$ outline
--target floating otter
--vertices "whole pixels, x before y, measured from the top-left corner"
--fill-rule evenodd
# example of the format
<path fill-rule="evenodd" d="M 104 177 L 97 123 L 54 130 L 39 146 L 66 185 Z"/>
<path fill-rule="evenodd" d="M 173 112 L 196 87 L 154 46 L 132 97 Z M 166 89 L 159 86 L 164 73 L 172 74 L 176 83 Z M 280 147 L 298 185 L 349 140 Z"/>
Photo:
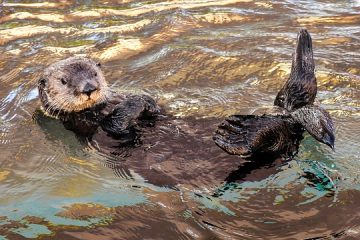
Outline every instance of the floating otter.
<path fill-rule="evenodd" d="M 113 92 L 108 87 L 100 68 L 99 64 L 89 59 L 81 57 L 72 57 L 50 65 L 44 72 L 38 82 L 39 95 L 42 103 L 43 110 L 49 115 L 59 118 L 66 128 L 76 133 L 80 140 L 92 149 L 96 149 L 98 153 L 105 155 L 104 164 L 114 170 L 115 175 L 125 178 L 140 176 L 150 183 L 160 186 L 174 186 L 181 184 L 196 186 L 204 185 L 215 186 L 227 179 L 230 173 L 232 181 L 238 178 L 235 172 L 242 161 L 237 157 L 227 154 L 216 146 L 212 140 L 212 131 L 217 125 L 219 119 L 197 119 L 193 117 L 178 118 L 165 114 L 150 96 L 142 95 L 125 95 Z M 50 120 L 45 118 L 41 111 L 37 111 L 38 124 L 42 125 Z M 259 168 L 258 166 L 248 166 L 249 174 L 252 168 Z M 60 127 L 56 124 L 48 124 L 52 127 Z"/>
<path fill-rule="evenodd" d="M 289 157 L 293 156 L 297 151 L 299 143 L 303 137 L 304 128 L 317 140 L 327 145 L 333 149 L 335 140 L 333 123 L 331 117 L 323 108 L 313 105 L 317 90 L 316 79 L 314 73 L 315 64 L 314 64 L 311 38 L 307 30 L 300 30 L 298 36 L 292 63 L 291 73 L 289 78 L 277 95 L 274 104 L 287 110 L 286 114 L 272 116 L 268 115 L 257 116 L 253 115 L 234 115 L 227 118 L 224 122 L 220 124 L 213 138 L 216 144 L 228 153 L 250 158 L 262 153 L 275 154 L 279 154 Z"/>
<path fill-rule="evenodd" d="M 114 170 L 117 175 L 125 178 L 134 176 L 133 172 L 137 173 L 151 183 L 163 186 L 172 186 L 181 183 L 191 184 L 197 186 L 206 184 L 212 186 L 219 184 L 222 180 L 231 181 L 245 177 L 236 169 L 241 163 L 240 158 L 228 154 L 212 143 L 212 131 L 218 123 L 218 119 L 203 119 L 187 118 L 179 119 L 163 114 L 161 109 L 151 97 L 144 95 L 125 95 L 112 92 L 107 85 L 99 65 L 93 61 L 82 57 L 73 57 L 58 62 L 47 68 L 38 83 L 39 92 L 43 108 L 49 115 L 57 117 L 61 120 L 66 128 L 89 140 L 90 145 L 106 155 L 106 164 Z M 325 131 L 314 131 L 312 135 L 322 140 L 328 131 L 329 144 L 331 144 L 332 123 L 330 118 L 322 109 L 314 107 L 302 108 L 285 115 L 277 116 L 234 116 L 232 120 L 225 122 L 224 127 L 220 127 L 215 140 L 217 144 L 225 150 L 231 148 L 232 154 L 251 155 L 255 152 L 274 153 L 295 151 L 301 139 L 304 125 L 310 133 L 315 125 L 317 130 Z M 321 118 L 313 119 L 316 124 L 307 127 L 303 124 L 309 120 L 302 115 L 307 111 L 316 112 Z M 252 165 L 247 167 L 249 173 L 260 165 Z M 274 139 L 273 144 L 268 144 L 268 139 Z M 237 146 L 247 150 L 236 151 Z M 245 140 L 237 142 L 237 138 Z M 251 141 L 256 144 L 248 145 Z"/>
<path fill-rule="evenodd" d="M 100 68 L 100 64 L 96 63 L 92 60 L 82 57 L 71 57 L 53 64 L 46 69 L 38 82 L 39 95 L 45 112 L 52 116 L 58 117 L 63 123 L 66 128 L 84 136 L 91 136 L 99 127 L 113 137 L 118 137 L 122 135 L 130 133 L 133 129 L 143 121 L 155 119 L 160 110 L 152 98 L 146 95 L 124 95 L 110 91 Z"/>

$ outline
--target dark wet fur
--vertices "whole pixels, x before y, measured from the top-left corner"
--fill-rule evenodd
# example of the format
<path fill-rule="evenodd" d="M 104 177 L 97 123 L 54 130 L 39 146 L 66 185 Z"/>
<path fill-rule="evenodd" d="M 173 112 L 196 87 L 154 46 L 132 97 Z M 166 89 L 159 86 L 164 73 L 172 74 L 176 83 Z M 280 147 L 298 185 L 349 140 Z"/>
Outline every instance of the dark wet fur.
<path fill-rule="evenodd" d="M 333 148 L 335 140 L 333 123 L 329 114 L 321 107 L 312 105 L 316 96 L 317 89 L 314 71 L 315 66 L 314 64 L 312 48 L 312 40 L 307 30 L 301 29 L 298 35 L 297 43 L 293 57 L 292 68 L 289 78 L 277 95 L 274 105 L 284 108 L 289 112 L 282 115 L 271 116 L 267 115 L 260 116 L 248 115 L 234 115 L 229 117 L 219 125 L 217 130 L 213 138 L 216 144 L 225 151 L 230 154 L 239 155 L 256 160 L 258 154 L 265 154 L 280 155 L 286 157 L 291 157 L 296 154 L 305 129 L 317 140 Z"/>
<path fill-rule="evenodd" d="M 58 118 L 62 121 L 66 129 L 73 131 L 78 134 L 85 137 L 91 137 L 97 130 L 100 127 L 111 136 L 118 138 L 131 135 L 138 124 L 150 124 L 156 117 L 156 113 L 160 112 L 154 100 L 145 95 L 129 95 L 118 101 L 112 102 L 109 101 L 87 109 L 77 112 L 67 112 L 57 111 Z"/>
<path fill-rule="evenodd" d="M 298 36 L 297 43 L 293 56 L 291 72 L 289 78 L 284 85 L 277 95 L 273 105 L 279 106 L 288 110 L 289 111 L 296 109 L 309 104 L 313 104 L 317 93 L 317 85 L 316 78 L 314 72 L 315 66 L 313 58 L 312 42 L 310 34 L 304 29 L 299 32 Z"/>
<path fill-rule="evenodd" d="M 198 119 L 192 117 L 182 118 L 178 118 L 171 116 L 163 116 L 162 119 L 155 121 L 153 126 L 139 127 L 137 132 L 138 140 L 136 144 L 126 148 L 119 145 L 120 139 L 109 138 L 106 133 L 102 131 L 95 134 L 91 140 L 91 144 L 107 156 L 114 156 L 107 161 L 106 165 L 113 169 L 117 176 L 124 178 L 133 178 L 132 172 L 137 173 L 149 183 L 159 186 L 164 186 L 173 188 L 180 184 L 196 186 L 215 186 L 224 182 L 232 171 L 235 171 L 244 160 L 236 156 L 230 155 L 223 151 L 214 144 L 212 140 L 212 131 L 216 126 L 218 119 L 213 118 L 205 119 L 202 118 Z"/>
<path fill-rule="evenodd" d="M 244 157 L 250 157 L 254 158 L 260 154 L 281 154 L 287 157 L 296 153 L 302 136 L 303 130 L 301 126 L 293 121 L 289 116 L 272 116 L 238 115 L 234 115 L 229 117 L 223 122 L 219 126 L 214 136 L 215 143 L 221 148 L 227 152 L 234 155 L 240 155 Z"/>
<path fill-rule="evenodd" d="M 308 105 L 298 109 L 290 113 L 292 119 L 302 125 L 307 131 L 311 135 L 317 140 L 327 145 L 333 149 L 335 142 L 335 133 L 334 124 L 329 113 L 324 109 L 318 106 L 312 105 Z"/>
<path fill-rule="evenodd" d="M 137 96 L 139 95 L 134 95 L 128 97 L 120 103 L 115 106 L 111 114 L 110 114 L 103 119 L 100 124 L 103 130 L 115 137 L 120 137 L 125 134 L 127 134 L 130 130 L 138 125 L 144 125 L 151 124 L 151 120 L 155 119 L 160 110 L 156 103 L 151 97 L 145 95 Z"/>

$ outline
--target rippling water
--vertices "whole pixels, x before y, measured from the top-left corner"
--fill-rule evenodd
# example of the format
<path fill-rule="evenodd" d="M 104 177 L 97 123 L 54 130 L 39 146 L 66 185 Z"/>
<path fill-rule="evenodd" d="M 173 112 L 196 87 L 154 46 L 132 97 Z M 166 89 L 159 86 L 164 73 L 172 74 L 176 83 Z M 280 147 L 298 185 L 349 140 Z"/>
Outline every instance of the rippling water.
<path fill-rule="evenodd" d="M 360 239 L 360 125 L 360 4 L 359 0 L 337 1 L 326 0 L 316 1 L 255 1 L 251 0 L 145 1 L 122 0 L 98 1 L 4 1 L 0 6 L 0 191 L 0 239 L 42 238 L 47 239 L 180 239 L 276 239 L 334 238 Z M 130 92 L 145 92 L 157 98 L 177 120 L 147 133 L 144 145 L 126 155 L 114 159 L 79 141 L 73 133 L 65 130 L 57 120 L 44 117 L 39 110 L 40 103 L 37 97 L 36 82 L 43 69 L 51 63 L 73 55 L 87 55 L 101 62 L 107 79 L 115 90 Z M 280 161 L 264 164 L 254 164 L 224 153 L 211 142 L 213 128 L 227 115 L 237 113 L 245 114 L 258 113 L 271 106 L 274 98 L 289 73 L 292 53 L 298 29 L 305 26 L 312 34 L 319 90 L 317 101 L 332 114 L 336 125 L 336 153 L 307 136 L 302 142 L 300 152 L 294 160 L 286 163 Z"/>

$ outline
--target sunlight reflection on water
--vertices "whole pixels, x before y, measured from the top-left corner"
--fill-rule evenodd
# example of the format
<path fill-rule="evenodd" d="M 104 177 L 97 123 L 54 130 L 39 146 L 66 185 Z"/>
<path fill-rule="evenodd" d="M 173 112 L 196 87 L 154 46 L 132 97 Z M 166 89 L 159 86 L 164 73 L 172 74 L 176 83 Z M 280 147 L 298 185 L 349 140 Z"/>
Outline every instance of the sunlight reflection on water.
<path fill-rule="evenodd" d="M 0 148 L 0 235 L 0 239 L 34 238 L 40 236 L 51 239 L 86 239 L 114 236 L 125 239 L 138 239 L 144 236 L 163 239 L 169 236 L 188 238 L 275 238 L 280 239 L 340 236 L 357 238 L 359 225 L 358 207 L 360 179 L 359 110 L 360 105 L 359 32 L 360 1 L 258 1 L 244 0 L 154 1 L 91 1 L 81 4 L 75 1 L 41 2 L 5 1 L 0 8 Z M 135 169 L 125 170 L 121 164 L 132 159 L 113 159 L 84 144 L 56 120 L 48 118 L 40 113 L 36 82 L 43 69 L 51 63 L 73 55 L 86 55 L 100 61 L 107 79 L 114 90 L 130 92 L 144 92 L 157 98 L 169 112 L 184 119 L 191 119 L 182 128 L 192 137 L 180 151 L 174 141 L 157 152 L 149 147 L 156 161 L 151 167 L 185 176 L 183 169 L 190 166 L 187 174 L 177 186 L 158 187 Z M 289 73 L 296 34 L 300 27 L 306 27 L 312 34 L 319 90 L 317 96 L 319 103 L 331 113 L 336 124 L 336 152 L 331 151 L 307 135 L 302 142 L 299 153 L 293 161 L 255 168 L 235 157 L 232 165 L 223 164 L 224 155 L 211 155 L 214 150 L 211 144 L 198 147 L 196 140 L 211 139 L 214 124 L 230 114 L 244 114 L 259 113 L 272 105 L 274 97 Z M 246 177 L 230 184 L 216 178 L 213 170 L 230 174 L 236 171 L 239 164 Z M 176 131 L 167 126 L 160 130 L 162 139 Z M 214 170 L 210 157 L 220 166 Z M 204 123 L 196 125 L 197 119 L 204 119 Z M 180 154 L 187 151 L 189 159 Z"/>

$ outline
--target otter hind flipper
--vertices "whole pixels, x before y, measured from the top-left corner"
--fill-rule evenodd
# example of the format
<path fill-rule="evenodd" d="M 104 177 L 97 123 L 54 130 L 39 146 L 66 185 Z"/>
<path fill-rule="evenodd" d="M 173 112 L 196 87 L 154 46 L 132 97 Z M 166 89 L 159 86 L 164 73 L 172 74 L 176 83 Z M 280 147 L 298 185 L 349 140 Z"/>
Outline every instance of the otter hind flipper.
<path fill-rule="evenodd" d="M 287 84 L 286 87 L 284 94 L 284 102 L 283 107 L 289 110 L 289 111 L 300 108 L 302 107 L 313 103 L 315 99 L 317 90 L 316 79 L 314 75 L 308 74 L 310 75 L 303 75 L 302 80 L 296 81 L 292 81 Z"/>
<path fill-rule="evenodd" d="M 279 92 L 275 98 L 274 105 L 284 108 L 290 111 L 311 104 L 313 104 L 315 99 L 317 90 L 316 79 L 314 75 L 306 76 L 303 80 L 291 81 L 286 82 L 284 86 Z"/>
<path fill-rule="evenodd" d="M 249 115 L 233 115 L 228 118 L 218 126 L 218 128 L 213 138 L 216 144 L 225 151 L 231 154 L 250 158 L 258 154 L 265 153 L 283 154 L 288 155 L 296 149 L 298 140 L 300 137 L 302 132 L 297 133 L 291 132 L 295 125 L 290 119 L 284 116 L 269 116 L 265 115 L 261 116 Z"/>
<path fill-rule="evenodd" d="M 156 103 L 151 97 L 144 95 L 130 95 L 126 99 L 115 106 L 113 111 L 101 122 L 101 126 L 103 130 L 109 133 L 114 136 L 118 136 L 120 135 L 127 134 L 131 131 L 133 127 L 136 127 L 141 120 L 153 118 L 159 113 L 159 108 Z"/>
<path fill-rule="evenodd" d="M 334 150 L 335 140 L 335 130 L 333 121 L 330 115 L 326 110 L 319 106 L 313 105 L 309 105 L 298 109 L 290 113 L 291 117 L 305 128 L 309 134 L 313 136 L 317 140 L 327 145 Z"/>
<path fill-rule="evenodd" d="M 242 116 L 233 115 L 228 118 L 219 125 L 217 130 L 213 138 L 216 144 L 225 151 L 231 154 L 236 155 L 249 155 L 250 151 L 247 145 L 247 142 L 245 137 L 247 133 L 247 129 L 243 128 L 242 124 Z"/>
<path fill-rule="evenodd" d="M 314 60 L 313 58 L 312 41 L 311 37 L 307 30 L 303 29 L 298 33 L 298 36 L 294 54 L 293 55 L 291 71 L 290 75 L 288 79 L 275 98 L 274 105 L 285 108 L 289 111 L 296 109 L 309 104 L 313 104 L 317 93 L 317 83 L 314 72 L 315 66 Z"/>

